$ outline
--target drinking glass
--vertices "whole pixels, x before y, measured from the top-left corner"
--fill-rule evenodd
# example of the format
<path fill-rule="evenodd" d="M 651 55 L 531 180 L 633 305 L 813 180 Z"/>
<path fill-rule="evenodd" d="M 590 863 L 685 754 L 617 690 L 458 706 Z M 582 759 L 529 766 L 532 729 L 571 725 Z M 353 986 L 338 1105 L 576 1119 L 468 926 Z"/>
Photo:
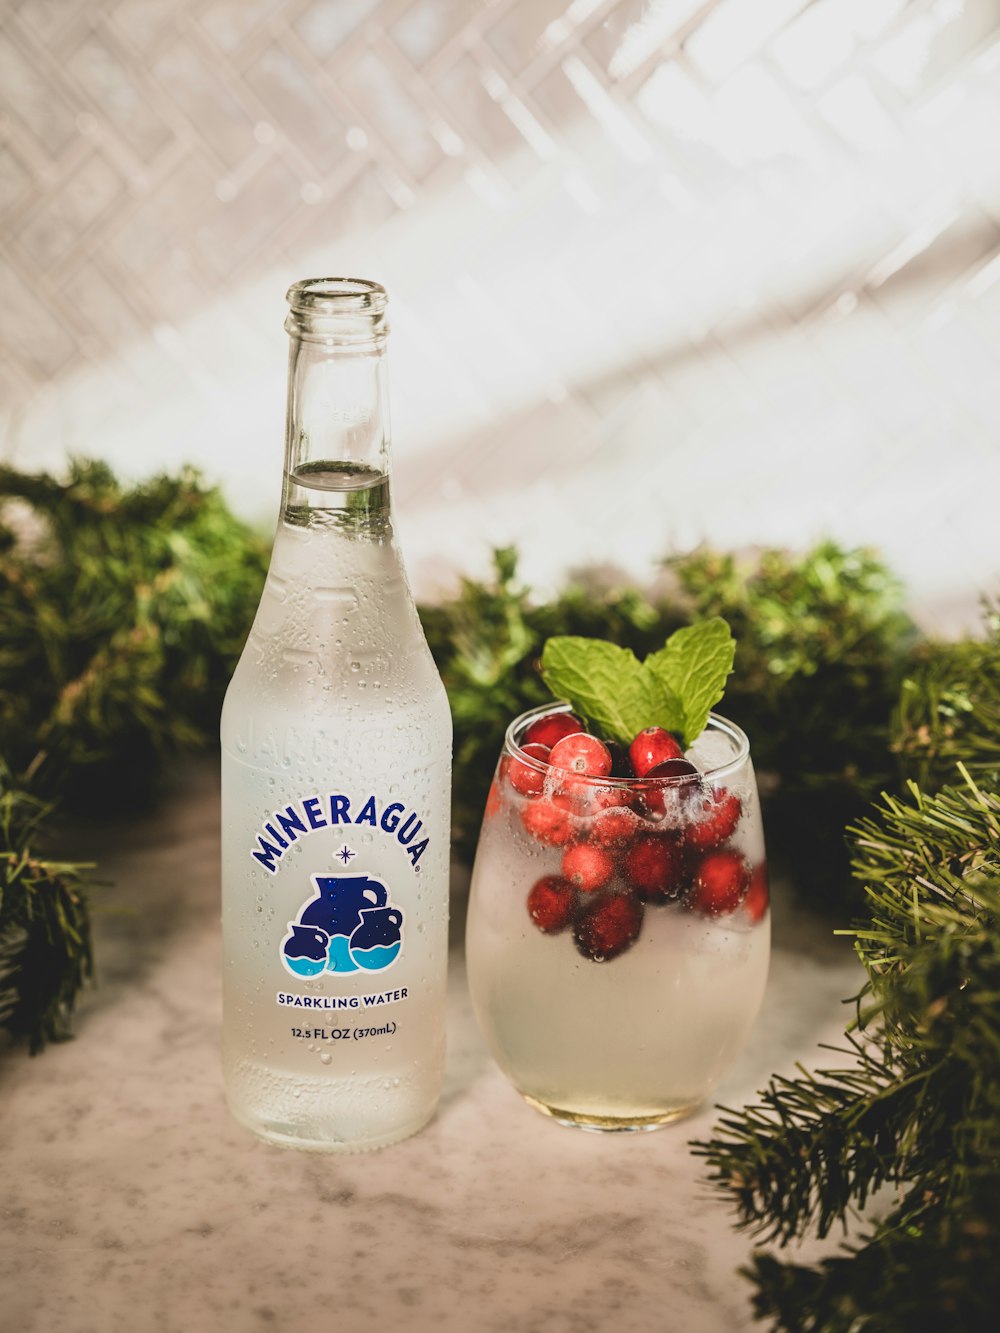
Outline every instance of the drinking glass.
<path fill-rule="evenodd" d="M 656 1129 L 693 1111 L 727 1071 L 745 1043 L 764 995 L 769 960 L 770 912 L 762 822 L 748 739 L 741 729 L 715 713 L 686 756 L 700 771 L 664 778 L 593 778 L 557 769 L 521 748 L 526 730 L 539 719 L 568 706 L 538 708 L 515 719 L 508 729 L 484 815 L 471 888 L 466 940 L 469 983 L 478 1023 L 497 1064 L 528 1104 L 563 1124 L 604 1131 Z"/>

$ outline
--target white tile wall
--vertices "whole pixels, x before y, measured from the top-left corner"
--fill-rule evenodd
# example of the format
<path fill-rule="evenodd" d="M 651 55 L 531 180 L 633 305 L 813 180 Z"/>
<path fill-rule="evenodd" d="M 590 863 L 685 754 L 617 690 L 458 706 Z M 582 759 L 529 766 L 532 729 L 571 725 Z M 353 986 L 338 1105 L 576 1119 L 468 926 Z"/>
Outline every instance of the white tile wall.
<path fill-rule="evenodd" d="M 377 277 L 389 287 L 394 309 L 393 374 L 401 526 L 418 587 L 426 594 L 486 562 L 489 541 L 518 541 L 528 576 L 545 586 L 581 562 L 612 562 L 647 578 L 659 553 L 706 538 L 729 546 L 835 538 L 878 544 L 908 580 L 913 608 L 928 626 L 951 630 L 974 621 L 976 596 L 1000 577 L 1000 153 L 1000 0 L 243 0 L 9 0 L 0 10 L 0 399 L 0 453 L 24 465 L 57 465 L 70 452 L 103 455 L 134 477 L 193 458 L 253 517 L 273 513 L 280 466 L 284 370 L 283 287 L 294 278 L 328 271 Z"/>

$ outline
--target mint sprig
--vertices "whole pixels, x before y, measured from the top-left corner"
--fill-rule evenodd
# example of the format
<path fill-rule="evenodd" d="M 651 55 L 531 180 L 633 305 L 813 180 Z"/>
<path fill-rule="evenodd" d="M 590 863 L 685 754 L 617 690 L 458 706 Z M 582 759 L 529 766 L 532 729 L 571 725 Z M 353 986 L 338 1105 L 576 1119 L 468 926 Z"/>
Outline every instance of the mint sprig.
<path fill-rule="evenodd" d="M 676 631 L 662 648 L 641 662 L 631 651 L 600 640 L 574 636 L 555 636 L 546 641 L 541 660 L 542 678 L 555 697 L 567 700 L 574 710 L 601 729 L 608 737 L 627 744 L 643 729 L 654 725 L 679 734 L 686 749 L 705 727 L 711 707 L 720 700 L 733 665 L 735 645 L 727 622 L 719 616 Z"/>
<path fill-rule="evenodd" d="M 646 658 L 644 666 L 655 674 L 682 703 L 683 716 L 680 728 L 667 726 L 667 730 L 680 730 L 685 748 L 704 731 L 712 707 L 723 697 L 726 681 L 733 667 L 736 646 L 727 622 L 719 616 L 675 631 L 662 649 Z"/>
<path fill-rule="evenodd" d="M 573 708 L 611 737 L 629 741 L 635 733 L 633 724 L 636 718 L 671 718 L 670 729 L 681 724 L 683 717 L 682 704 L 658 674 L 639 661 L 631 651 L 603 641 L 583 637 L 560 636 L 548 639 L 542 654 L 542 676 L 554 695 L 570 702 Z"/>

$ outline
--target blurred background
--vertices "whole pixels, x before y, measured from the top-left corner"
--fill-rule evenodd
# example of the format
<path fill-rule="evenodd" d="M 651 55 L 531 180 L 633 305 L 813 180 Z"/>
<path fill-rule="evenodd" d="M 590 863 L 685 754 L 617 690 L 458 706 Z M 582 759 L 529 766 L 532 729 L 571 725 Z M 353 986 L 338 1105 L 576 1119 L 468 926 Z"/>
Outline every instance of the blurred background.
<path fill-rule="evenodd" d="M 285 372 L 284 289 L 293 279 L 324 274 L 375 277 L 390 289 L 397 501 L 410 574 L 422 598 L 451 589 L 458 572 L 484 573 L 491 543 L 517 543 L 525 576 L 544 591 L 581 563 L 611 563 L 646 581 L 658 556 L 706 540 L 728 549 L 764 542 L 801 547 L 822 536 L 875 545 L 909 586 L 911 611 L 929 631 L 974 628 L 978 594 L 997 585 L 1000 557 L 1000 0 L 118 0 L 5 0 L 0 21 L 0 295 L 5 351 L 0 368 L 0 457 L 23 468 L 56 467 L 71 453 L 104 458 L 129 479 L 195 461 L 250 519 L 273 522 L 280 484 Z"/>

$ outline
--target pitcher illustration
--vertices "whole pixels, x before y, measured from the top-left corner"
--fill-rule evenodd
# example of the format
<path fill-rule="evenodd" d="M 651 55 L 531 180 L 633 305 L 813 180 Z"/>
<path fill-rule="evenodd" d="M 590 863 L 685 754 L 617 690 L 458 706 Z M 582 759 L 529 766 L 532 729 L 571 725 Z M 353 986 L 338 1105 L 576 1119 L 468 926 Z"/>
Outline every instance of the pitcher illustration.
<path fill-rule="evenodd" d="M 315 976 L 324 970 L 328 964 L 329 937 L 326 931 L 315 927 L 289 922 L 289 932 L 282 941 L 282 954 L 285 965 L 294 974 L 307 977 Z"/>
<path fill-rule="evenodd" d="M 350 936 L 359 923 L 362 909 L 382 907 L 388 902 L 388 894 L 384 885 L 364 874 L 342 874 L 338 875 L 312 875 L 311 879 L 316 891 L 315 896 L 302 906 L 298 919 L 300 924 L 318 927 L 331 936 L 343 935 Z"/>
<path fill-rule="evenodd" d="M 360 970 L 376 971 L 388 966 L 398 954 L 401 946 L 402 911 L 389 905 L 389 894 L 384 884 L 361 873 L 311 875 L 315 892 L 300 908 L 297 921 L 289 924 L 290 933 L 282 942 L 282 960 L 287 970 L 298 976 L 314 976 L 325 970 L 339 974 Z M 356 957 L 354 942 L 360 940 Z"/>
<path fill-rule="evenodd" d="M 368 971 L 379 971 L 388 967 L 395 959 L 401 949 L 401 930 L 403 919 L 403 913 L 397 907 L 384 907 L 361 911 L 362 922 L 352 934 L 350 940 L 350 955 L 357 966 Z"/>

